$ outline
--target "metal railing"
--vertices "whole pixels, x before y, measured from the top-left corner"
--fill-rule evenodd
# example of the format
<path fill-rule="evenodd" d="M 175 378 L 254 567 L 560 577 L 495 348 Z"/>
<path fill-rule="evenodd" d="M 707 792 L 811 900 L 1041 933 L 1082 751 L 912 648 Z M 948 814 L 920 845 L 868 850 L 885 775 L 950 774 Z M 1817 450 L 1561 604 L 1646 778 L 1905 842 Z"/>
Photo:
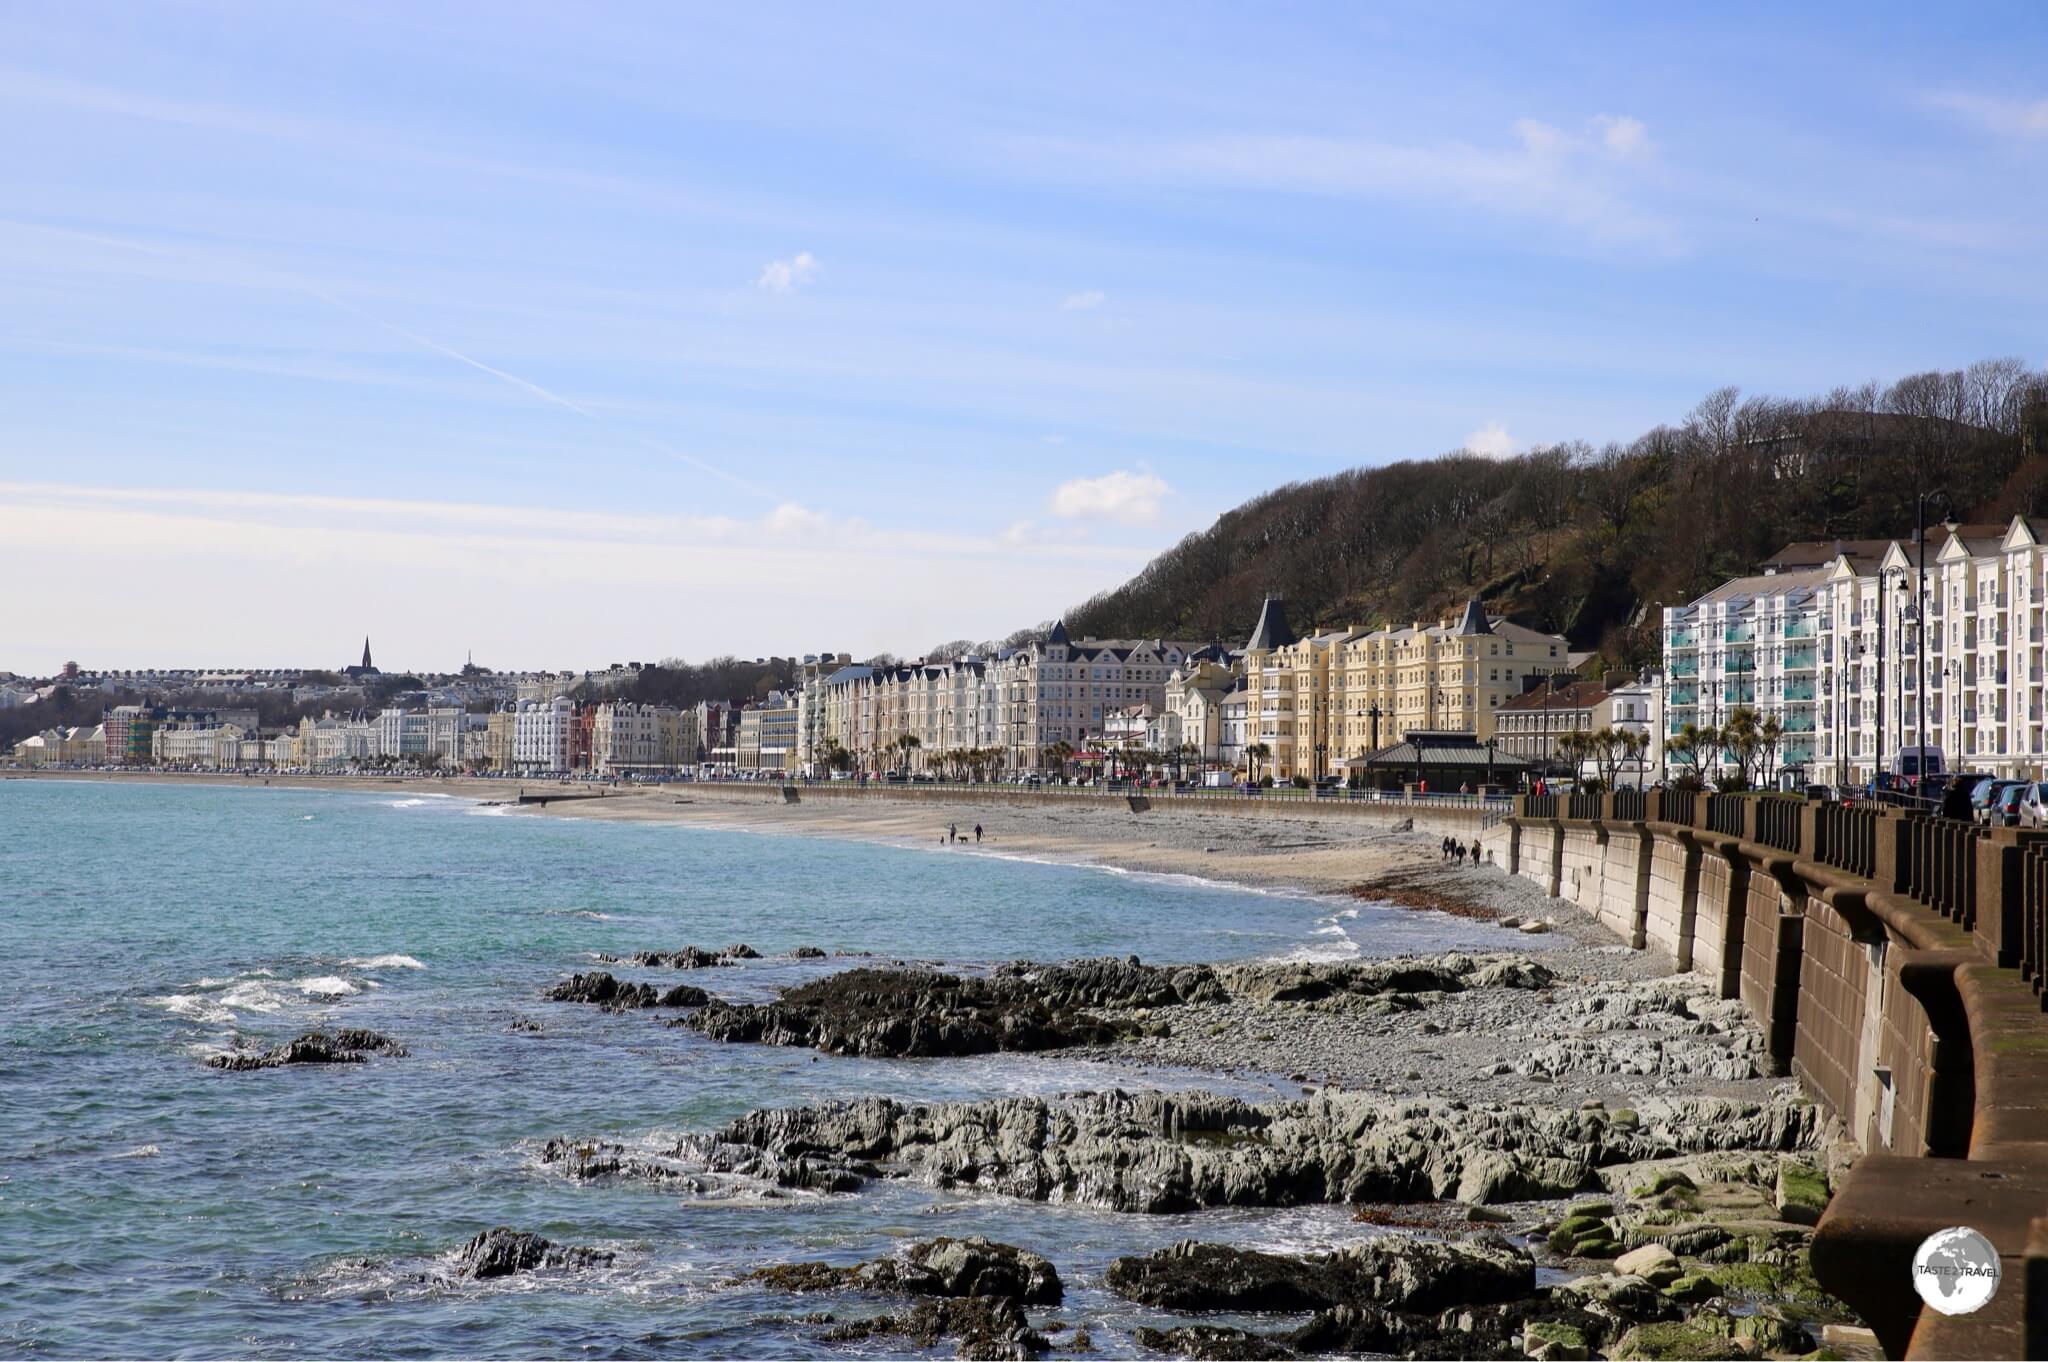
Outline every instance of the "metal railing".
<path fill-rule="evenodd" d="M 1763 796 L 1756 801 L 1755 840 L 1767 846 L 1796 855 L 1802 850 L 1802 814 L 1807 805 L 1803 799 L 1772 796 Z"/>
<path fill-rule="evenodd" d="M 2018 968 L 2035 993 L 2048 1007 L 2048 966 L 2048 847 L 2036 845 L 2028 848 L 2023 854 L 2021 889 L 2021 937 Z"/>
<path fill-rule="evenodd" d="M 1558 817 L 1560 797 L 1556 795 L 1533 795 L 1525 797 L 1523 805 L 1524 816 L 1537 819 L 1554 819 Z"/>
<path fill-rule="evenodd" d="M 1663 821 L 1688 826 L 1696 824 L 1698 795 L 1696 791 L 1666 790 L 1661 795 L 1661 812 Z"/>
<path fill-rule="evenodd" d="M 1599 792 L 1574 792 L 1569 797 L 1567 816 L 1573 819 L 1591 820 L 1600 818 L 1603 813 L 1603 798 Z"/>
<path fill-rule="evenodd" d="M 1967 930 L 1974 930 L 1977 891 L 1977 844 L 1985 834 L 1976 824 L 1915 811 L 1905 814 L 1899 833 L 1900 881 L 1910 896 Z"/>
<path fill-rule="evenodd" d="M 1613 794 L 1613 816 L 1616 821 L 1629 822 L 1641 822 L 1647 817 L 1648 798 L 1643 790 L 1621 789 Z"/>
<path fill-rule="evenodd" d="M 1817 807 L 1814 856 L 1820 863 L 1864 877 L 1874 876 L 1876 864 L 1876 836 L 1878 813 L 1872 808 L 1823 804 Z"/>
<path fill-rule="evenodd" d="M 1747 834 L 1746 817 L 1747 795 L 1712 793 L 1707 796 L 1707 826 L 1710 831 L 1725 835 L 1741 837 Z"/>

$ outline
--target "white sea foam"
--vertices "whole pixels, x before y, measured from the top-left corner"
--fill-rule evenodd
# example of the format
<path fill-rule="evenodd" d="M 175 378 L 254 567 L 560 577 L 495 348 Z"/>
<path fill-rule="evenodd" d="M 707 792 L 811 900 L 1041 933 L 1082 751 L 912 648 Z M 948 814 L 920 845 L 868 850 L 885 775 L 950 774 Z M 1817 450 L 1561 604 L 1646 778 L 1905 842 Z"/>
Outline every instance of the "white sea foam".
<path fill-rule="evenodd" d="M 1341 937 L 1348 940 L 1348 934 L 1342 926 L 1332 924 L 1317 927 L 1313 930 L 1312 935 Z"/>
<path fill-rule="evenodd" d="M 117 1159 L 139 1159 L 153 1157 L 161 1152 L 159 1146 L 155 1144 L 144 1144 L 113 1156 Z"/>
<path fill-rule="evenodd" d="M 416 958 L 403 954 L 391 953 L 368 957 L 354 957 L 345 959 L 340 963 L 345 966 L 366 969 L 390 969 L 397 968 L 421 970 L 427 967 Z"/>
<path fill-rule="evenodd" d="M 358 985 L 338 976 L 329 975 L 305 978 L 295 981 L 295 985 L 302 993 L 313 997 L 332 998 L 352 995 L 361 991 Z"/>
<path fill-rule="evenodd" d="M 150 1005 L 160 1007 L 175 1015 L 212 1024 L 225 1024 L 234 1021 L 233 1013 L 221 1003 L 209 998 L 194 994 L 154 996 L 145 1000 Z"/>
<path fill-rule="evenodd" d="M 394 808 L 406 808 L 423 806 L 427 801 L 423 798 L 408 798 L 392 801 L 387 801 L 387 806 Z"/>
<path fill-rule="evenodd" d="M 221 1005 L 239 1010 L 272 1013 L 282 1010 L 288 1000 L 275 989 L 263 984 L 251 981 L 238 984 L 222 995 L 219 1000 Z"/>

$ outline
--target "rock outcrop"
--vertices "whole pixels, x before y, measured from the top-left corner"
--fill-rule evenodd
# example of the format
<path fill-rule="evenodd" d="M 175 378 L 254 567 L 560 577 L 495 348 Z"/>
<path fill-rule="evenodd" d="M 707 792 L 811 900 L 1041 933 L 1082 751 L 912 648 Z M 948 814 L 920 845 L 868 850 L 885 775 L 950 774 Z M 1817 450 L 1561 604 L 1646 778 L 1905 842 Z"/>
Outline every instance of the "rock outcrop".
<path fill-rule="evenodd" d="M 1105 1279 L 1111 1291 L 1143 1305 L 1186 1311 L 1321 1311 L 1343 1306 L 1434 1312 L 1456 1305 L 1497 1304 L 1529 1296 L 1536 1285 L 1532 1256 L 1494 1232 L 1457 1242 L 1391 1237 L 1369 1240 L 1325 1255 L 1284 1255 L 1190 1241 L 1141 1257 L 1123 1257 L 1112 1262 Z"/>
<path fill-rule="evenodd" d="M 827 1053 L 879 1057 L 956 1056 L 1104 1044 L 1132 1035 L 1163 1034 L 1155 1010 L 1244 1000 L 1332 1009 L 1403 1011 L 1426 1005 L 1431 998 L 1473 987 L 1540 988 L 1553 978 L 1546 966 L 1516 957 L 1491 959 L 1453 954 L 1423 959 L 1364 963 L 1267 962 L 1232 965 L 1146 966 L 1133 957 L 1091 959 L 1044 965 L 1017 961 L 980 978 L 918 968 L 858 968 L 799 985 L 772 1003 L 710 1007 L 684 1023 L 718 1040 L 813 1047 Z"/>
<path fill-rule="evenodd" d="M 1763 1103 L 1711 1098 L 1654 1099 L 1619 1121 L 1602 1110 L 1379 1097 L 1326 1090 L 1296 1101 L 1258 1104 L 1202 1093 L 1115 1092 L 913 1105 L 881 1098 L 750 1112 L 712 1134 L 688 1136 L 656 1160 L 604 1143 L 552 1142 L 543 1157 L 575 1176 L 674 1177 L 677 1164 L 760 1179 L 785 1187 L 851 1191 L 874 1177 L 907 1177 L 938 1188 L 966 1188 L 1028 1200 L 1077 1202 L 1131 1212 L 1176 1213 L 1216 1207 L 1454 1199 L 1474 1204 L 1564 1197 L 1596 1184 L 1602 1167 L 1715 1150 L 1797 1150 L 1815 1147 L 1822 1127 L 1818 1110 L 1785 1094 Z"/>
<path fill-rule="evenodd" d="M 610 1265 L 616 1256 L 609 1251 L 556 1244 L 536 1234 L 499 1226 L 478 1234 L 457 1253 L 455 1268 L 460 1277 L 477 1280 L 496 1278 L 544 1268 L 567 1268 Z"/>
<path fill-rule="evenodd" d="M 240 1051 L 213 1055 L 207 1061 L 208 1067 L 237 1072 L 305 1064 L 363 1063 L 370 1055 L 403 1057 L 408 1053 L 405 1048 L 389 1038 L 372 1031 L 350 1027 L 334 1033 L 310 1032 L 282 1045 L 259 1052 Z"/>
<path fill-rule="evenodd" d="M 1116 1027 L 1074 1010 L 1058 1010 L 1024 992 L 993 981 L 924 970 L 855 968 L 789 989 L 773 1003 L 707 1006 L 686 1023 L 718 1040 L 810 1047 L 830 1054 L 885 1057 L 965 1056 L 1004 1051 L 1038 1051 L 1113 1041 L 1120 1033 Z"/>
<path fill-rule="evenodd" d="M 664 991 L 649 983 L 634 984 L 622 981 L 605 972 L 594 972 L 587 974 L 577 974 L 545 991 L 546 1000 L 599 1004 L 609 1010 L 627 1010 L 659 1007 L 670 1008 L 701 1008 L 713 1000 L 703 989 L 678 984 Z"/>
<path fill-rule="evenodd" d="M 1010 1297 L 1022 1303 L 1056 1305 L 1063 1299 L 1063 1286 L 1056 1269 L 1046 1258 L 1029 1250 L 975 1236 L 967 1239 L 939 1238 L 912 1244 L 904 1255 L 841 1268 L 818 1262 L 787 1264 L 759 1270 L 742 1279 L 780 1289 L 802 1292 L 843 1289 L 865 1289 L 937 1297 Z"/>

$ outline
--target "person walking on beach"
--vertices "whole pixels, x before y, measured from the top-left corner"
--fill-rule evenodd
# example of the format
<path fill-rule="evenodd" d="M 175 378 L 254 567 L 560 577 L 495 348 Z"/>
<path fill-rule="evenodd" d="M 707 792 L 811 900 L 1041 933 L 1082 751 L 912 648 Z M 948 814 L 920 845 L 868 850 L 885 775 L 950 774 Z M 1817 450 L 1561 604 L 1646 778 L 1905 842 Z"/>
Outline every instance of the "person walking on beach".
<path fill-rule="evenodd" d="M 1476 835 L 1471 845 L 1471 858 L 1475 868 L 1481 863 L 1482 845 L 1479 837 Z"/>
<path fill-rule="evenodd" d="M 974 828 L 974 837 L 977 844 L 981 843 L 983 836 L 983 827 L 978 822 Z"/>
<path fill-rule="evenodd" d="M 948 831 L 948 842 L 958 842 L 958 835 L 957 824 L 950 824 Z"/>

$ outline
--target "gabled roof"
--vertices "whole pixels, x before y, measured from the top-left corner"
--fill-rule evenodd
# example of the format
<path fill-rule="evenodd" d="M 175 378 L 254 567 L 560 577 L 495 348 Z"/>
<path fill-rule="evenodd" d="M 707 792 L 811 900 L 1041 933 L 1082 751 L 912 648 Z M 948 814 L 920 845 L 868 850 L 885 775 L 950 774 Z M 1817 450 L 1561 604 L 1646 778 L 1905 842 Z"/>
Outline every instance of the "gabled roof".
<path fill-rule="evenodd" d="M 1245 646 L 1246 651 L 1269 651 L 1288 646 L 1296 642 L 1298 637 L 1288 624 L 1284 599 L 1267 596 L 1264 600 L 1259 618 L 1253 634 Z"/>

